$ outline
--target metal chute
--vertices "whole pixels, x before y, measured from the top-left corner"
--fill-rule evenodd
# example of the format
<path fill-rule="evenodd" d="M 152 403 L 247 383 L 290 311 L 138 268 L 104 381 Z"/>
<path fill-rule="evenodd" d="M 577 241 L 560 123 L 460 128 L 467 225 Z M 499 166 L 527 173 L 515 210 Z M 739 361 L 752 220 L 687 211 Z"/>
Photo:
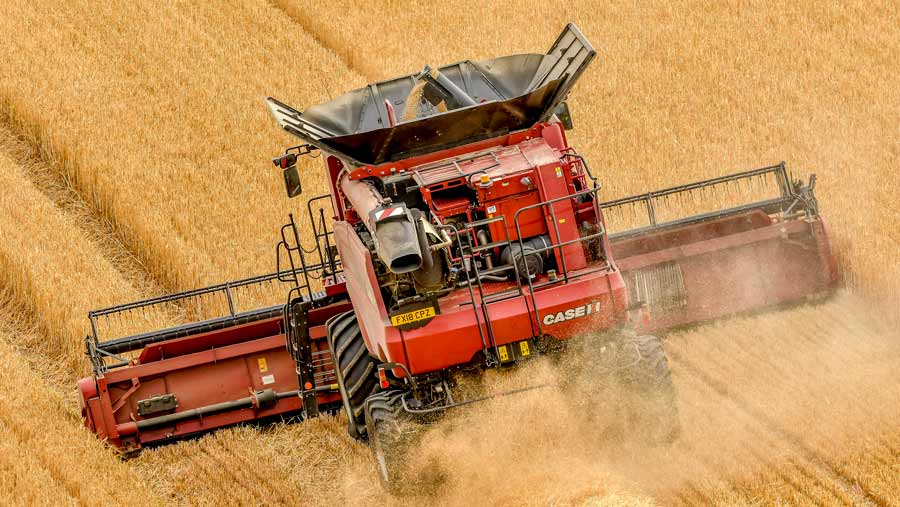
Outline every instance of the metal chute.
<path fill-rule="evenodd" d="M 281 127 L 306 142 L 346 160 L 354 165 L 379 164 L 531 127 L 535 123 L 548 119 L 597 53 L 575 25 L 569 23 L 546 54 L 521 54 L 480 61 L 467 60 L 443 67 L 372 84 L 348 93 L 328 102 L 299 111 L 273 98 L 267 98 L 268 106 Z M 428 87 L 448 95 L 445 99 L 409 104 L 410 97 L 420 97 L 415 87 Z M 416 112 L 397 123 L 393 123 L 391 109 Z"/>

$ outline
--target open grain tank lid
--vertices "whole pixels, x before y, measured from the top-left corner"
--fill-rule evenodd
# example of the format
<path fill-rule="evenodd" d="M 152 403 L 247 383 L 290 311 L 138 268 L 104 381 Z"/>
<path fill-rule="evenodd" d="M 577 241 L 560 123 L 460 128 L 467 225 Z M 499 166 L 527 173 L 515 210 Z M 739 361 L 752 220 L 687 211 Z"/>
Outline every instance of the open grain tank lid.
<path fill-rule="evenodd" d="M 440 68 L 439 72 L 471 99 L 470 105 L 448 109 L 425 101 L 413 104 L 421 94 L 412 93 L 424 74 L 413 74 L 369 85 L 300 112 L 273 98 L 267 98 L 268 107 L 282 128 L 309 143 L 354 165 L 374 165 L 440 150 L 524 129 L 549 118 L 596 54 L 594 49 L 576 26 L 570 23 L 565 28 L 547 54 L 521 54 L 474 62 L 467 60 Z M 392 127 L 387 102 L 393 107 L 395 120 Z M 407 106 L 414 107 L 413 114 L 408 114 Z"/>

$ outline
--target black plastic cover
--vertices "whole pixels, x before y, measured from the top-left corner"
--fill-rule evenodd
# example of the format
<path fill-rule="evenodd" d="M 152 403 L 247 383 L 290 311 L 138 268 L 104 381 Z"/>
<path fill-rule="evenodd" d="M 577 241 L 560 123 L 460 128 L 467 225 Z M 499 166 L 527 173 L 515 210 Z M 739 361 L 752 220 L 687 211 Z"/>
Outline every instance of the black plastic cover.
<path fill-rule="evenodd" d="M 468 60 L 439 68 L 440 72 L 472 98 L 477 105 L 441 112 L 427 104 L 421 107 L 416 120 L 398 123 L 391 127 L 385 100 L 394 107 L 394 118 L 401 119 L 407 106 L 406 101 L 416 83 L 416 73 L 369 85 L 300 112 L 273 98 L 267 98 L 268 106 L 281 127 L 310 144 L 344 159 L 354 165 L 377 164 L 430 152 L 523 129 L 549 118 L 593 58 L 596 52 L 574 24 L 568 24 L 547 54 L 521 54 L 475 62 Z"/>

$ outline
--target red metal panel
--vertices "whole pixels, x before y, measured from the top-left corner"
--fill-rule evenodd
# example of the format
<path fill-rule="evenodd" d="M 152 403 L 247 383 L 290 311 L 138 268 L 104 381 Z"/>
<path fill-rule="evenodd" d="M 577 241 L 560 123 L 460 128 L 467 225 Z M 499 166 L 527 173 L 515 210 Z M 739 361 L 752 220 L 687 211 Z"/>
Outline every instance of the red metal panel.
<path fill-rule="evenodd" d="M 355 267 L 345 271 L 347 287 L 358 320 L 369 351 L 386 361 L 406 363 L 406 356 L 402 338 L 398 330 L 390 326 L 387 314 L 378 285 L 369 251 L 362 243 L 351 225 L 346 222 L 335 222 L 334 227 L 336 242 L 344 265 Z"/>
<path fill-rule="evenodd" d="M 523 207 L 540 203 L 540 198 L 537 192 L 534 192 L 486 203 L 488 212 L 487 219 L 496 216 L 506 216 L 506 232 L 502 221 L 489 224 L 492 241 L 502 241 L 508 238 L 513 241 L 518 239 L 514 218 L 516 212 Z M 524 212 L 519 215 L 519 224 L 523 239 L 548 233 L 543 211 L 538 207 Z"/>
<path fill-rule="evenodd" d="M 86 412 L 85 423 L 89 430 L 96 432 L 99 438 L 104 439 L 108 437 L 103 418 L 103 412 L 100 399 L 97 397 L 86 400 Z"/>
<path fill-rule="evenodd" d="M 695 245 L 702 241 L 722 239 L 735 234 L 759 229 L 772 224 L 772 220 L 762 209 L 742 214 L 694 224 L 690 224 L 640 235 L 633 238 L 613 240 L 615 256 L 621 266 L 626 262 L 637 262 L 633 260 L 625 260 L 636 258 L 640 255 L 653 253 L 682 246 Z"/>
<path fill-rule="evenodd" d="M 837 278 L 831 270 L 833 258 L 825 232 L 818 221 L 795 220 L 784 223 L 772 223 L 764 213 L 759 212 L 682 227 L 620 242 L 613 242 L 612 248 L 628 283 L 635 284 L 639 273 L 649 274 L 655 266 L 671 265 L 680 274 L 684 299 L 681 304 L 650 303 L 650 322 L 647 329 L 667 328 L 800 299 L 831 290 Z M 623 253 L 632 253 L 629 257 L 618 257 Z M 667 248 L 653 248 L 675 244 Z M 670 278 L 667 283 L 678 283 Z"/>
<path fill-rule="evenodd" d="M 100 402 L 99 405 L 100 411 L 95 413 L 101 423 L 98 427 L 101 438 L 106 438 L 115 443 L 118 443 L 118 433 L 116 429 L 114 414 L 111 409 L 112 405 L 109 391 L 106 380 L 101 378 L 97 380 L 99 393 L 98 397 Z"/>
<path fill-rule="evenodd" d="M 558 244 L 576 240 L 580 237 L 577 223 L 571 199 L 565 199 L 543 207 L 545 218 L 547 222 L 551 243 Z M 569 183 L 566 174 L 569 167 L 558 160 L 554 163 L 537 167 L 542 202 L 570 195 Z M 587 264 L 582 243 L 576 242 L 553 250 L 560 270 L 565 266 L 568 271 L 575 271 L 584 268 Z M 556 224 L 554 228 L 554 219 Z"/>
<path fill-rule="evenodd" d="M 273 318 L 231 327 L 183 338 L 171 340 L 147 346 L 142 352 L 139 359 L 142 364 L 158 360 L 164 357 L 169 358 L 190 353 L 224 346 L 264 337 L 280 334 L 283 318 L 279 316 Z"/>
<path fill-rule="evenodd" d="M 541 321 L 562 313 L 563 317 L 542 323 L 543 332 L 564 340 L 578 334 L 605 329 L 623 318 L 626 305 L 625 286 L 619 273 L 599 271 L 585 276 L 569 283 L 562 283 L 536 291 L 535 296 Z M 482 347 L 474 312 L 464 288 L 441 300 L 442 313 L 422 328 L 403 332 L 411 371 L 415 374 L 438 370 L 468 362 Z M 532 337 L 533 333 L 529 313 L 530 297 L 524 296 L 488 304 L 489 314 L 498 344 L 510 343 Z M 570 318 L 565 312 L 585 305 L 599 303 L 591 313 Z M 480 321 L 484 330 L 484 317 L 480 315 Z"/>
<path fill-rule="evenodd" d="M 212 349 L 153 362 L 115 370 L 108 372 L 105 376 L 108 382 L 112 383 L 116 382 L 166 373 L 181 369 L 189 368 L 208 363 L 214 363 L 228 359 L 279 347 L 284 347 L 284 336 L 279 334 L 274 336 L 253 340 L 216 349 Z"/>
<path fill-rule="evenodd" d="M 459 214 L 464 214 L 468 208 L 472 205 L 472 201 L 469 198 L 462 196 L 440 197 L 436 196 L 433 199 L 434 210 L 442 217 L 447 217 Z"/>

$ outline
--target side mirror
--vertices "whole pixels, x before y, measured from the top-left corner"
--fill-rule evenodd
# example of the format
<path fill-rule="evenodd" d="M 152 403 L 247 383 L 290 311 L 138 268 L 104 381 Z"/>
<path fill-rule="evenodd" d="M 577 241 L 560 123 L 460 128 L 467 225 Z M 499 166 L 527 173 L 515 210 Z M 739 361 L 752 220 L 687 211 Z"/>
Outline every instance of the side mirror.
<path fill-rule="evenodd" d="M 566 102 L 561 102 L 554 111 L 554 115 L 558 118 L 562 125 L 564 130 L 573 130 L 573 123 L 568 106 Z"/>
<path fill-rule="evenodd" d="M 293 165 L 283 169 L 283 175 L 286 192 L 289 198 L 296 197 L 302 193 L 302 186 L 299 173 L 297 166 Z"/>

